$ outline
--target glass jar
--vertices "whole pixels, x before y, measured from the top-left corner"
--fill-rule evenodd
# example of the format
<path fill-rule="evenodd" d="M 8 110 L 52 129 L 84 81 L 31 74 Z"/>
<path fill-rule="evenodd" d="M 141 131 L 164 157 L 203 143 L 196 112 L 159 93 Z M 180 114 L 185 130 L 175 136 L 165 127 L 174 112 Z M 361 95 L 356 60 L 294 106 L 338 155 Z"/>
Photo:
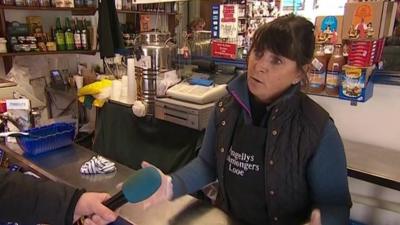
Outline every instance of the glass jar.
<path fill-rule="evenodd" d="M 50 0 L 40 0 L 39 3 L 41 7 L 50 7 Z"/>
<path fill-rule="evenodd" d="M 9 6 L 15 5 L 15 1 L 13 0 L 3 0 L 3 4 L 6 5 L 11 5 Z"/>
<path fill-rule="evenodd" d="M 85 0 L 85 6 L 88 7 L 96 7 L 96 1 L 94 0 Z"/>
<path fill-rule="evenodd" d="M 25 44 L 26 39 L 25 36 L 18 36 L 18 43 L 21 44 Z"/>
<path fill-rule="evenodd" d="M 77 8 L 81 8 L 85 7 L 84 0 L 74 0 L 74 7 Z"/>
<path fill-rule="evenodd" d="M 15 5 L 18 6 L 26 6 L 26 1 L 24 0 L 15 0 Z"/>
<path fill-rule="evenodd" d="M 122 9 L 124 10 L 128 10 L 129 12 L 132 8 L 132 4 L 131 0 L 123 0 L 122 3 Z"/>
<path fill-rule="evenodd" d="M 25 0 L 26 4 L 26 6 L 31 7 L 39 7 L 39 5 L 40 7 L 39 0 Z"/>

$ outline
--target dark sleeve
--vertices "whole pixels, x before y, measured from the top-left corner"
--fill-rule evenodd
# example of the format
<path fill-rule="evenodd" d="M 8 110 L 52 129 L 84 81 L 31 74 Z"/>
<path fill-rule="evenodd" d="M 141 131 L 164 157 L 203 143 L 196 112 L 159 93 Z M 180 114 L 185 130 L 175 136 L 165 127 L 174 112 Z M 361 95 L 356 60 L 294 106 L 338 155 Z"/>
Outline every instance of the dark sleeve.
<path fill-rule="evenodd" d="M 24 224 L 37 224 L 41 223 L 50 224 L 68 225 L 72 224 L 74 210 L 78 200 L 82 194 L 83 191 L 72 188 L 66 185 L 49 181 L 40 180 L 30 176 L 15 172 L 9 172 L 2 170 L 0 172 L 0 222 L 16 222 Z"/>
<path fill-rule="evenodd" d="M 323 137 L 317 150 L 308 167 L 308 176 L 313 202 L 315 207 L 321 209 L 321 219 L 323 225 L 338 225 L 349 224 L 349 216 L 351 204 L 351 199 L 348 186 L 346 160 L 342 141 L 333 121 L 329 120 L 324 130 Z"/>
<path fill-rule="evenodd" d="M 189 193 L 193 193 L 199 190 L 203 187 L 212 182 L 216 180 L 215 136 L 216 132 L 215 121 L 215 116 L 216 115 L 212 114 L 209 121 L 199 154 L 198 156 L 185 166 L 176 172 L 171 174 L 173 187 L 173 199 Z"/>

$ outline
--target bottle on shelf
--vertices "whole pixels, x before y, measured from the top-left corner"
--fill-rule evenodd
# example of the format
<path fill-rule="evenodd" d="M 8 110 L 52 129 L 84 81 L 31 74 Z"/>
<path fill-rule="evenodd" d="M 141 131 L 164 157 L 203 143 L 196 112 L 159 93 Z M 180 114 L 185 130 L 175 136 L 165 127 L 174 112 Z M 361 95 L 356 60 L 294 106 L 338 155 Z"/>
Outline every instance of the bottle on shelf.
<path fill-rule="evenodd" d="M 66 49 L 65 46 L 65 37 L 64 32 L 61 25 L 61 21 L 60 17 L 57 17 L 56 24 L 55 39 L 58 51 L 64 51 Z"/>
<path fill-rule="evenodd" d="M 132 1 L 130 0 L 122 0 L 122 10 L 126 10 L 128 11 L 132 10 Z"/>
<path fill-rule="evenodd" d="M 84 50 L 88 50 L 90 49 L 90 45 L 88 37 L 89 37 L 89 34 L 87 28 L 86 21 L 84 18 L 83 22 L 83 26 L 82 24 L 82 20 L 77 22 L 81 24 L 80 28 L 81 27 L 82 27 L 81 34 L 81 41 L 82 49 Z"/>
<path fill-rule="evenodd" d="M 52 26 L 50 29 L 50 35 L 48 35 L 48 39 L 46 43 L 47 52 L 48 51 L 57 51 L 57 45 L 55 41 L 53 40 L 57 39 L 54 37 L 56 36 L 54 32 L 55 32 Z"/>
<path fill-rule="evenodd" d="M 74 35 L 71 27 L 69 18 L 67 17 L 65 20 L 65 33 L 64 31 L 65 37 L 65 42 L 66 50 L 73 50 L 75 49 L 74 42 Z"/>
<path fill-rule="evenodd" d="M 336 44 L 338 45 L 335 45 L 334 51 L 328 63 L 327 70 L 326 81 L 326 85 L 325 90 L 328 95 L 338 95 L 339 88 L 340 82 L 340 74 L 342 70 L 342 68 L 345 63 L 345 59 L 343 55 L 343 50 L 341 44 Z"/>
<path fill-rule="evenodd" d="M 50 5 L 50 0 L 41 0 L 39 1 L 40 7 L 50 7 L 51 3 Z"/>
<path fill-rule="evenodd" d="M 7 5 L 11 6 L 15 5 L 15 0 L 4 0 L 1 2 L 5 5 Z"/>
<path fill-rule="evenodd" d="M 307 74 L 309 82 L 307 91 L 311 93 L 320 93 L 324 90 L 326 77 L 326 71 L 327 59 L 325 54 L 323 45 L 317 45 L 314 52 L 314 57 L 311 64 L 311 69 Z"/>
<path fill-rule="evenodd" d="M 96 7 L 96 1 L 94 0 L 85 0 L 84 3 L 85 3 L 85 7 Z"/>
<path fill-rule="evenodd" d="M 18 6 L 26 6 L 26 0 L 15 0 L 15 5 Z"/>
<path fill-rule="evenodd" d="M 75 49 L 77 50 L 81 50 L 82 48 L 81 33 L 81 29 L 82 29 L 80 25 L 79 20 L 75 19 L 74 24 L 75 29 L 74 32 L 74 39 Z"/>
<path fill-rule="evenodd" d="M 76 8 L 80 8 L 85 7 L 84 0 L 74 0 L 74 7 Z"/>
<path fill-rule="evenodd" d="M 115 0 L 115 6 L 117 10 L 122 10 L 122 0 Z"/>

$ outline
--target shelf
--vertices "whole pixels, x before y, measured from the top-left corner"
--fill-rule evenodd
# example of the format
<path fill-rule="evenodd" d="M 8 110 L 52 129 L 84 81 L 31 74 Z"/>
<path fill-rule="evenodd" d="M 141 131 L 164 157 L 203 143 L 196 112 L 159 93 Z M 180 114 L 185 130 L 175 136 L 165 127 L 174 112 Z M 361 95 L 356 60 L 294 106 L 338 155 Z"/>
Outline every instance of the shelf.
<path fill-rule="evenodd" d="M 74 15 L 93 15 L 96 13 L 97 9 L 98 8 L 93 7 L 87 8 L 89 7 L 79 8 L 70 8 L 50 7 L 39 7 L 19 6 L 14 6 L 0 5 L 0 9 L 22 10 L 36 10 L 55 11 L 69 11 Z"/>
<path fill-rule="evenodd" d="M 162 12 L 146 11 L 139 11 L 123 10 L 117 10 L 117 13 L 134 14 L 145 14 L 158 15 L 156 14 L 161 15 L 175 15 L 178 13 L 172 12 Z"/>
<path fill-rule="evenodd" d="M 333 95 L 327 94 L 325 90 L 319 93 L 315 93 L 306 91 L 307 90 L 303 90 L 302 89 L 303 93 L 310 95 L 320 96 L 324 97 L 328 97 L 332 98 L 339 99 L 339 95 Z"/>
<path fill-rule="evenodd" d="M 20 52 L 4 53 L 0 53 L 0 57 L 11 56 L 21 56 L 36 55 L 40 55 L 59 54 L 82 54 L 95 55 L 97 51 L 95 50 L 75 50 L 71 51 L 56 51 L 38 52 L 34 51 L 26 52 Z"/>

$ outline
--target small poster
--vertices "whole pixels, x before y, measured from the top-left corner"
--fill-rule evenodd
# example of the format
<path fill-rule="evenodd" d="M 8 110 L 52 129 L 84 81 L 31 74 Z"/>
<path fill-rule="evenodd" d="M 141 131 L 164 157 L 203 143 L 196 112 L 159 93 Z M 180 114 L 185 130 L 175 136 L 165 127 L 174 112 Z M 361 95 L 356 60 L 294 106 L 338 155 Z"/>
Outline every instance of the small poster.
<path fill-rule="evenodd" d="M 303 0 L 283 0 L 283 4 L 282 4 L 284 12 L 285 11 L 295 11 L 304 10 L 305 1 Z"/>
<path fill-rule="evenodd" d="M 320 16 L 316 18 L 315 27 L 315 33 L 316 41 L 317 43 L 330 44 L 334 45 L 336 44 L 340 44 L 342 43 L 341 36 L 342 28 L 343 16 Z"/>
<path fill-rule="evenodd" d="M 149 15 L 140 15 L 140 31 L 142 32 L 146 32 L 150 31 L 151 27 L 151 16 Z"/>
<path fill-rule="evenodd" d="M 239 30 L 238 29 L 238 13 L 239 9 L 237 4 L 222 4 L 220 7 L 220 11 L 219 38 L 226 38 L 233 39 L 237 38 Z"/>
<path fill-rule="evenodd" d="M 222 58 L 229 59 L 236 59 L 237 51 L 237 45 L 235 44 L 222 42 L 214 41 L 212 44 L 211 49 L 212 47 L 212 57 Z"/>

